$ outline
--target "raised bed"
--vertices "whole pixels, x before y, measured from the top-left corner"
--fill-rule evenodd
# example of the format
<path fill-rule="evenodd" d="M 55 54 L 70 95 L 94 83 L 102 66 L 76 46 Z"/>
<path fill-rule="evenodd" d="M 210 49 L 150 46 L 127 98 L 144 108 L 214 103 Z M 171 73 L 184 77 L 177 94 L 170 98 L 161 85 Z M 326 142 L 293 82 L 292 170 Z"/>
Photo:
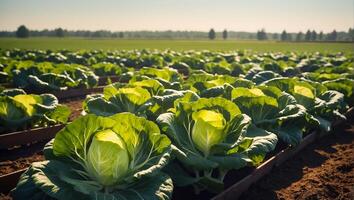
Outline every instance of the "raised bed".
<path fill-rule="evenodd" d="M 4 175 L 0 176 L 0 192 L 5 194 L 7 193 L 16 186 L 20 177 L 27 169 L 28 168 L 20 170 Z"/>
<path fill-rule="evenodd" d="M 18 181 L 20 176 L 28 167 L 32 162 L 40 161 L 44 159 L 44 156 L 42 152 L 45 145 L 46 145 L 47 141 L 42 141 L 30 146 L 20 146 L 22 147 L 6 150 L 0 150 L 0 164 L 1 162 L 0 171 L 0 193 L 4 193 L 4 194 L 8 193 L 11 189 L 15 187 Z"/>
<path fill-rule="evenodd" d="M 236 200 L 241 196 L 243 192 L 247 191 L 249 187 L 260 179 L 264 176 L 271 172 L 272 168 L 281 164 L 293 156 L 304 148 L 316 140 L 317 134 L 316 132 L 312 132 L 312 133 L 306 136 L 303 140 L 301 144 L 295 148 L 291 148 L 289 147 L 281 151 L 264 162 L 256 168 L 248 175 L 224 191 L 213 198 L 213 200 Z"/>
<path fill-rule="evenodd" d="M 288 159 L 294 155 L 299 151 L 308 145 L 315 141 L 316 135 L 315 131 L 305 137 L 302 143 L 296 148 L 288 148 L 273 156 L 267 160 L 262 164 L 256 168 L 248 175 L 224 191 L 213 198 L 213 200 L 236 200 L 244 192 L 254 183 L 270 172 L 274 166 L 277 166 Z M 13 188 L 15 187 L 21 175 L 26 169 L 16 171 L 12 173 L 0 176 L 0 192 L 5 193 L 9 192 Z"/>
<path fill-rule="evenodd" d="M 297 153 L 315 141 L 319 134 L 315 131 L 305 136 L 301 144 L 294 148 L 288 147 L 275 155 L 264 161 L 261 165 L 254 169 L 251 173 L 234 184 L 221 193 L 212 198 L 212 200 L 236 200 L 253 184 L 269 173 L 270 173 L 273 168 L 280 165 L 284 162 L 292 157 Z M 0 176 L 0 192 L 5 193 L 9 192 L 13 188 L 15 187 L 21 175 L 27 169 L 23 169 L 6 175 Z M 353 108 L 350 108 L 346 114 L 347 117 L 353 117 Z M 344 121 L 337 121 L 332 124 L 334 125 L 338 125 Z"/>
<path fill-rule="evenodd" d="M 8 149 L 17 146 L 28 144 L 39 141 L 48 140 L 52 139 L 59 130 L 61 129 L 66 125 L 59 124 L 61 125 L 56 125 L 48 127 L 38 128 L 21 131 L 14 132 L 0 135 L 0 149 Z"/>

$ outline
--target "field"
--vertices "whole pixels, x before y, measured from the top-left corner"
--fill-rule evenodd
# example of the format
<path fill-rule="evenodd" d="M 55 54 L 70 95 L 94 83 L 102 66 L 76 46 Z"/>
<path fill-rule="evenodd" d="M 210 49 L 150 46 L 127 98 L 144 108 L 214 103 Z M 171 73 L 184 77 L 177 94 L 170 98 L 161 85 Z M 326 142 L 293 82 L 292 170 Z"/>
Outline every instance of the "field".
<path fill-rule="evenodd" d="M 219 40 L 212 41 L 206 40 L 131 40 L 109 39 L 95 39 L 73 38 L 32 38 L 28 39 L 6 38 L 0 38 L 0 48 L 5 49 L 19 48 L 22 49 L 47 49 L 56 50 L 60 49 L 75 50 L 83 49 L 90 50 L 100 49 L 104 50 L 143 49 L 156 49 L 163 50 L 161 49 L 184 50 L 205 50 L 203 49 L 224 51 L 235 50 L 251 50 L 261 52 L 275 51 L 286 52 L 292 51 L 299 52 L 354 52 L 354 43 L 292 43 L 269 41 L 264 42 L 256 41 L 241 41 L 229 40 L 225 41 Z"/>
<path fill-rule="evenodd" d="M 346 53 L 324 53 L 310 52 L 304 55 L 304 48 L 326 51 L 329 45 L 349 45 L 336 43 L 322 44 L 318 43 L 298 44 L 267 42 L 206 41 L 120 40 L 47 39 L 22 40 L 4 39 L 13 44 L 5 48 L 13 48 L 20 44 L 27 49 L 0 49 L 0 199 L 56 199 L 60 200 L 81 199 L 111 199 L 124 200 L 149 199 L 176 200 L 193 199 L 197 200 L 276 199 L 352 199 L 354 178 L 354 128 L 353 124 L 354 86 L 354 59 L 352 51 L 341 49 Z M 265 52 L 247 51 L 173 51 L 141 49 L 146 48 L 164 48 L 174 44 L 174 49 L 217 48 L 237 46 Z M 97 51 L 105 47 L 135 49 L 131 51 Z M 35 50 L 55 47 L 60 49 L 56 51 Z M 287 51 L 291 46 L 292 52 L 273 52 L 269 51 Z M 73 50 L 64 50 L 63 46 L 68 46 Z"/>

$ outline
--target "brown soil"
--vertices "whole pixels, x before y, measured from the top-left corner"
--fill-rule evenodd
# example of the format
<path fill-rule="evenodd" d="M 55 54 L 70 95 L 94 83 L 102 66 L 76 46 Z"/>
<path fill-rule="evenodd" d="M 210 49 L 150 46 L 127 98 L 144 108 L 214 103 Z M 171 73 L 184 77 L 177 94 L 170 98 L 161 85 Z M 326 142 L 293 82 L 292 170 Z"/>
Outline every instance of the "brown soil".
<path fill-rule="evenodd" d="M 11 196 L 0 193 L 0 200 L 12 200 L 12 197 Z"/>
<path fill-rule="evenodd" d="M 79 116 L 80 116 L 83 109 L 82 106 L 82 102 L 85 100 L 82 98 L 75 98 L 77 99 L 72 99 L 66 100 L 62 102 L 61 103 L 68 106 L 71 110 L 72 113 L 71 114 L 69 118 L 69 121 L 73 121 L 75 119 Z"/>
<path fill-rule="evenodd" d="M 29 157 L 27 157 L 19 158 L 15 160 L 11 160 L 1 161 L 0 164 L 0 175 L 4 175 L 18 170 L 24 169 L 30 166 L 32 162 L 41 161 L 45 160 L 44 159 L 44 157 L 42 153 L 36 153 Z"/>
<path fill-rule="evenodd" d="M 354 126 L 352 121 L 350 126 L 344 129 L 337 129 L 336 132 L 323 138 L 306 148 L 297 155 L 279 167 L 272 170 L 270 174 L 266 176 L 249 189 L 240 199 L 245 200 L 257 199 L 258 200 L 270 200 L 274 199 L 285 200 L 291 199 L 302 200 L 333 199 L 354 199 Z"/>
<path fill-rule="evenodd" d="M 36 144 L 29 146 L 25 146 L 11 150 L 1 150 L 0 153 L 0 176 L 3 175 L 19 170 L 24 169 L 30 166 L 32 162 L 40 161 L 44 160 L 44 157 L 42 152 L 41 151 L 43 148 L 46 142 L 40 142 Z"/>

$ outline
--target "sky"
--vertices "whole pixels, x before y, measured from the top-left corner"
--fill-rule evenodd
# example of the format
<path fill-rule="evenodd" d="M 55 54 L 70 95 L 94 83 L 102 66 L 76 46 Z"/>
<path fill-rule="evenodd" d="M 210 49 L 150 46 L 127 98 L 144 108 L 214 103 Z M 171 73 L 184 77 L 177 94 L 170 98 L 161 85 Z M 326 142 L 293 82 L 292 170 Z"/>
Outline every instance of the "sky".
<path fill-rule="evenodd" d="M 59 27 L 72 30 L 100 30 L 123 31 L 146 30 L 182 30 L 207 31 L 211 28 L 221 31 L 225 29 L 229 30 L 254 32 L 262 28 L 269 32 L 279 32 L 285 29 L 289 32 L 307 31 L 308 29 L 329 32 L 335 29 L 339 31 L 347 31 L 350 27 L 354 27 L 354 0 L 0 0 L 0 30 L 15 30 L 20 25 L 24 24 L 30 29 L 53 29 Z"/>

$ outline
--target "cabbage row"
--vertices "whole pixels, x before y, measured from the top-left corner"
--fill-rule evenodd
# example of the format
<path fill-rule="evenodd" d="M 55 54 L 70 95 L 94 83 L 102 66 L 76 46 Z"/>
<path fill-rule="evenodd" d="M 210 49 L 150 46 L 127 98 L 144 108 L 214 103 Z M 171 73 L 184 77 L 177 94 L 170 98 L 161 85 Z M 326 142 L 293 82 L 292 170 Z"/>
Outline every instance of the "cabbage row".
<path fill-rule="evenodd" d="M 345 119 L 344 112 L 352 105 L 353 93 L 353 58 L 344 55 L 298 54 L 250 54 L 243 52 L 222 53 L 205 51 L 199 52 L 143 51 L 103 52 L 98 51 L 77 53 L 81 64 L 95 66 L 99 63 L 108 62 L 123 70 L 117 71 L 123 81 L 106 86 L 102 94 L 88 95 L 83 104 L 83 115 L 62 129 L 44 149 L 46 161 L 34 163 L 22 176 L 12 195 L 19 199 L 171 199 L 174 187 L 193 186 L 196 194 L 207 191 L 217 193 L 224 189 L 224 180 L 230 171 L 237 170 L 247 166 L 257 166 L 279 144 L 295 147 L 300 144 L 304 136 L 312 130 L 319 130 L 323 133 L 331 131 L 331 123 L 338 119 Z M 43 60 L 37 60 L 37 55 L 30 59 L 36 62 L 48 61 L 45 57 L 49 52 L 24 52 L 14 50 L 9 52 L 8 58 L 29 59 L 28 53 L 43 55 Z M 72 52 L 61 51 L 56 53 L 65 56 L 60 62 L 70 63 Z M 315 73 L 332 75 L 318 77 Z"/>
<path fill-rule="evenodd" d="M 19 130 L 23 130 L 29 128 L 44 127 L 50 125 L 59 124 L 65 124 L 68 120 L 71 113 L 70 109 L 66 106 L 58 103 L 58 99 L 52 94 L 41 94 L 43 95 L 26 94 L 23 90 L 19 89 L 8 89 L 0 92 L 0 134 L 13 131 Z"/>
<path fill-rule="evenodd" d="M 9 83 L 13 87 L 20 88 L 32 93 L 42 93 L 58 91 L 62 91 L 66 90 L 70 88 L 90 88 L 95 87 L 98 83 L 98 77 L 91 70 L 86 67 L 80 65 L 74 64 L 55 64 L 48 62 L 36 63 L 32 61 L 24 61 L 10 60 L 4 63 L 5 67 L 2 68 L 2 74 L 4 82 Z"/>
<path fill-rule="evenodd" d="M 341 92 L 348 98 L 352 97 L 352 91 L 348 84 L 352 86 L 350 82 L 353 78 L 353 54 L 296 53 L 292 52 L 286 53 L 258 53 L 247 51 L 221 52 L 201 51 L 189 51 L 179 52 L 167 50 L 165 51 L 148 50 L 116 51 L 81 51 L 74 52 L 63 50 L 59 51 L 25 50 L 14 49 L 12 50 L 0 50 L 0 83 L 12 83 L 12 86 L 23 88 L 30 92 L 49 92 L 73 88 L 96 87 L 98 76 L 123 75 L 128 75 L 144 67 L 153 68 L 162 68 L 168 66 L 175 69 L 180 73 L 187 76 L 201 70 L 211 74 L 215 74 L 235 76 L 245 76 L 251 79 L 256 83 L 278 76 L 295 77 L 303 77 L 309 80 L 320 82 L 324 82 L 327 87 Z M 254 77 L 253 76 L 260 71 L 264 71 L 263 73 Z"/>

